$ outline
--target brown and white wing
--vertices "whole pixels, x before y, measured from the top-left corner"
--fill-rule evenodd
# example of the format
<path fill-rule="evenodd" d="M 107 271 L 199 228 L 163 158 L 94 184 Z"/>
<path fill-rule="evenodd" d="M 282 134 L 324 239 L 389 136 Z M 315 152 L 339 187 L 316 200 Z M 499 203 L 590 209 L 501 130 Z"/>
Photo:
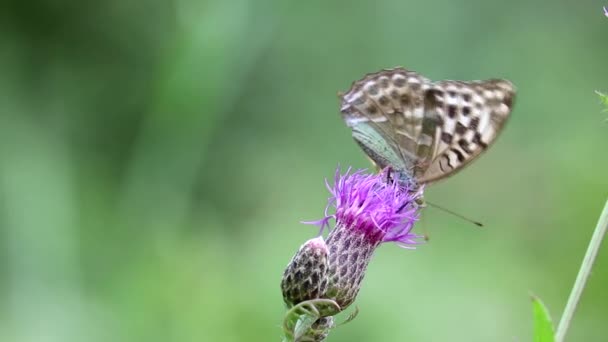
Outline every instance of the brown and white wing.
<path fill-rule="evenodd" d="M 471 162 L 493 143 L 510 114 L 515 95 L 515 89 L 509 81 L 503 80 L 472 81 L 468 82 L 454 81 L 445 81 L 433 82 L 415 72 L 400 67 L 366 75 L 363 79 L 353 83 L 351 87 L 342 97 L 341 113 L 346 124 L 353 129 L 353 136 L 372 160 L 382 168 L 389 165 L 399 167 L 404 166 L 411 170 L 417 181 L 421 183 L 429 183 L 451 175 Z M 384 150 L 366 140 L 358 138 L 358 128 L 367 125 L 371 126 L 391 149 L 395 151 L 402 160 L 399 164 L 391 158 L 381 158 Z"/>
<path fill-rule="evenodd" d="M 448 176 L 461 169 L 475 159 L 494 142 L 510 114 L 514 102 L 515 94 L 515 88 L 509 81 L 494 79 L 493 80 L 465 82 L 455 81 L 440 81 L 435 83 L 426 91 L 424 117 L 431 118 L 438 124 L 434 127 L 430 127 L 433 137 L 432 150 L 422 165 L 416 169 L 415 177 L 422 183 L 429 183 Z"/>
<path fill-rule="evenodd" d="M 418 158 L 419 146 L 423 133 L 422 124 L 424 116 L 424 92 L 432 86 L 431 81 L 414 72 L 399 67 L 366 75 L 363 79 L 353 83 L 351 87 L 342 97 L 341 113 L 345 123 L 355 131 L 359 125 L 371 125 L 386 139 L 388 144 L 400 154 L 403 165 L 413 168 Z M 378 159 L 363 146 L 367 154 L 373 159 Z M 379 167 L 385 167 L 380 160 L 374 160 Z"/>

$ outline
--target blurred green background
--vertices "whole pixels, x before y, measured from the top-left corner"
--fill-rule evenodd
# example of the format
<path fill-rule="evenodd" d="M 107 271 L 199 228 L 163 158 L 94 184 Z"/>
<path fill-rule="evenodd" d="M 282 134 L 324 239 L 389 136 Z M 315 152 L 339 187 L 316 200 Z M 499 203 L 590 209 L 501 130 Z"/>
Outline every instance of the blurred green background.
<path fill-rule="evenodd" d="M 486 223 L 484 230 L 429 207 L 417 227 L 430 235 L 430 242 L 412 251 L 384 244 L 372 261 L 357 302 L 361 312 L 354 322 L 331 333 L 329 341 L 531 341 L 532 319 L 529 293 L 541 296 L 556 320 L 561 314 L 589 238 L 608 193 L 608 126 L 594 90 L 608 91 L 608 19 L 603 14 L 601 1 L 378 1 L 374 2 L 249 0 L 211 1 L 118 1 L 87 2 L 7 0 L 0 9 L 0 341 L 279 341 L 284 310 L 279 285 L 283 269 L 300 244 L 317 233 L 317 229 L 298 222 L 321 218 L 327 195 L 322 179 L 332 176 L 337 164 L 370 167 L 339 117 L 337 94 L 366 73 L 401 65 L 435 79 L 509 78 L 519 89 L 513 116 L 492 150 L 455 177 L 427 189 L 426 199 Z M 608 332 L 608 245 L 604 247 L 569 333 L 570 341 L 607 341 Z"/>

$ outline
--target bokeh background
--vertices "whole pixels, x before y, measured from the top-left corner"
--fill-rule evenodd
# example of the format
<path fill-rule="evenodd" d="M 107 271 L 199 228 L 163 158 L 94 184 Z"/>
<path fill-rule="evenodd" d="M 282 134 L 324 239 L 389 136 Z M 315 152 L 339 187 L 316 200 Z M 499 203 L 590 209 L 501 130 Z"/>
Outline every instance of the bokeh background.
<path fill-rule="evenodd" d="M 592 231 L 608 193 L 608 124 L 594 90 L 608 91 L 608 19 L 602 14 L 602 1 L 377 1 L 373 2 L 249 0 L 209 1 L 178 0 L 77 2 L 4 0 L 0 13 L 0 341 L 279 341 L 284 310 L 279 287 L 282 271 L 300 244 L 317 233 L 317 229 L 298 222 L 321 218 L 327 195 L 322 180 L 333 175 L 337 164 L 370 167 L 339 117 L 337 94 L 366 73 L 401 65 L 435 79 L 509 78 L 519 89 L 512 119 L 490 152 L 459 174 L 426 190 L 426 199 L 486 223 L 482 229 L 430 207 L 416 227 L 430 236 L 430 242 L 413 251 L 384 244 L 373 259 L 357 302 L 361 312 L 355 321 L 331 333 L 329 341 L 530 341 L 532 335 L 531 292 L 543 298 L 556 321 L 562 311 Z M 608 250 L 604 247 L 569 333 L 570 341 L 606 341 L 608 337 Z"/>

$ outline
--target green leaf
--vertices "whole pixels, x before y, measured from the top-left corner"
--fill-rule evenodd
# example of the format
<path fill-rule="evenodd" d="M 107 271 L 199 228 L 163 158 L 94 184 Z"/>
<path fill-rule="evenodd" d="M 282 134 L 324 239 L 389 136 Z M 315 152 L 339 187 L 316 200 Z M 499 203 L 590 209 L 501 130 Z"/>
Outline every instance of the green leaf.
<path fill-rule="evenodd" d="M 607 108 L 603 111 L 608 111 L 608 95 L 603 93 L 599 91 L 596 91 L 596 93 L 600 98 L 601 103 Z"/>
<path fill-rule="evenodd" d="M 295 341 L 300 341 L 308 333 L 312 326 L 318 318 L 316 315 L 309 314 L 305 314 L 300 316 L 295 326 L 294 333 L 294 337 Z"/>
<path fill-rule="evenodd" d="M 337 325 L 337 326 L 341 326 L 346 324 L 350 322 L 356 318 L 359 312 L 359 308 L 356 306 L 355 305 L 355 310 L 349 314 L 345 321 L 344 321 Z"/>
<path fill-rule="evenodd" d="M 284 337 L 283 341 L 297 341 L 302 340 L 305 336 L 318 333 L 319 332 L 311 327 L 319 318 L 324 317 L 332 316 L 340 312 L 341 310 L 339 306 L 335 301 L 328 299 L 314 299 L 312 300 L 305 301 L 293 307 L 286 313 L 283 325 L 284 333 Z M 327 329 L 322 329 L 329 331 L 329 326 Z"/>
<path fill-rule="evenodd" d="M 544 305 L 538 297 L 532 296 L 533 311 L 534 321 L 534 342 L 554 342 L 554 334 L 553 325 L 548 311 Z"/>

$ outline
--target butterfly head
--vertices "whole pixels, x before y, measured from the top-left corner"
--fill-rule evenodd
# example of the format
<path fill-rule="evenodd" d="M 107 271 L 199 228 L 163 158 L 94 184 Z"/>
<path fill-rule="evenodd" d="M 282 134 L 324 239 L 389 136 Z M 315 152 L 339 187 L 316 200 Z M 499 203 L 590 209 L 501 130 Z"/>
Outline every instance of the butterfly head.
<path fill-rule="evenodd" d="M 418 208 L 422 208 L 426 207 L 426 202 L 424 201 L 422 189 L 421 185 L 414 179 L 416 178 L 411 177 L 411 173 L 393 169 L 390 165 L 384 169 L 383 174 L 384 172 L 386 181 L 388 184 L 396 183 L 401 191 L 405 191 L 412 194 L 415 194 L 415 199 L 413 204 Z"/>

